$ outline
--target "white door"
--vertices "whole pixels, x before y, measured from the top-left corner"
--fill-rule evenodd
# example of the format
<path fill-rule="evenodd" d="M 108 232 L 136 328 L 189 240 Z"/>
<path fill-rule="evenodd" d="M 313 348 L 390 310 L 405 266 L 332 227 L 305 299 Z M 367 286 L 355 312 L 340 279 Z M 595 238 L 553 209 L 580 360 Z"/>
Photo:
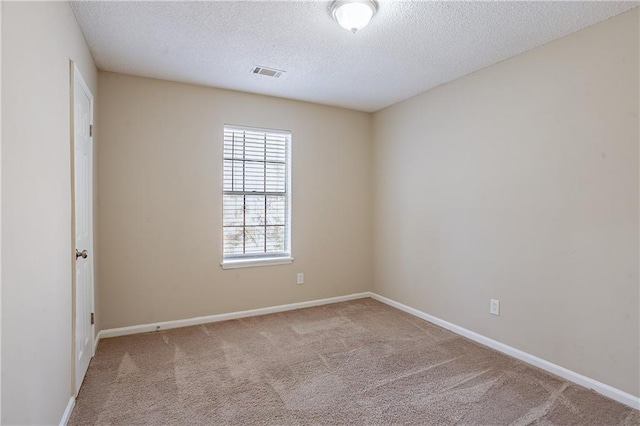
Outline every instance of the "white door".
<path fill-rule="evenodd" d="M 74 163 L 75 224 L 76 265 L 75 270 L 76 275 L 75 294 L 75 361 L 76 393 L 78 392 L 88 368 L 90 360 L 93 355 L 93 279 L 93 212 L 92 145 L 92 123 L 93 97 L 78 70 L 74 67 L 73 89 Z"/>

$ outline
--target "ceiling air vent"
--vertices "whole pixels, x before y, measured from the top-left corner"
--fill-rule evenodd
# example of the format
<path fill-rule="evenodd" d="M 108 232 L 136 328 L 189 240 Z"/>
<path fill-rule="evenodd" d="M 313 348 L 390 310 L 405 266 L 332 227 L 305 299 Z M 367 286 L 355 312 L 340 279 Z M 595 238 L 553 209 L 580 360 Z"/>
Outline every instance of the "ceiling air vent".
<path fill-rule="evenodd" d="M 252 69 L 252 73 L 266 76 L 270 77 L 279 78 L 285 71 L 274 69 L 264 67 L 260 66 L 256 66 Z"/>

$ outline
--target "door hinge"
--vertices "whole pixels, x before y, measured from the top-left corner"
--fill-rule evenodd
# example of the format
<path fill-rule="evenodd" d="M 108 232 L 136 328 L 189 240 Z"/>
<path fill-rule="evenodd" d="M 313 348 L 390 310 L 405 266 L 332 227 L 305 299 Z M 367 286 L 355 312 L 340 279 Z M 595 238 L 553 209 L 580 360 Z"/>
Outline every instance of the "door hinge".
<path fill-rule="evenodd" d="M 94 317 L 94 313 L 91 313 L 91 325 L 94 325 L 95 323 Z"/>
<path fill-rule="evenodd" d="M 89 130 L 90 130 L 89 134 L 90 132 L 90 137 L 94 136 L 93 135 L 93 126 L 91 123 Z"/>

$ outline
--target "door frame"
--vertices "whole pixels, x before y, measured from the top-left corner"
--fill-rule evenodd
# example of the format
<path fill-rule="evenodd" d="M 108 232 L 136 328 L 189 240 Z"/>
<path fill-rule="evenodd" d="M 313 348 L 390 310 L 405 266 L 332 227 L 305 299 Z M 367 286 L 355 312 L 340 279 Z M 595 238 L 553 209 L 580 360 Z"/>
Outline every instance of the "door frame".
<path fill-rule="evenodd" d="M 77 397 L 82 381 L 78 382 L 77 374 L 76 331 L 76 305 L 77 301 L 76 264 L 76 233 L 75 172 L 75 86 L 77 82 L 90 100 L 90 125 L 93 126 L 94 118 L 94 98 L 80 71 L 73 60 L 70 60 L 70 151 L 71 205 L 71 246 L 72 282 L 71 327 L 72 331 L 71 335 L 72 349 L 71 347 L 72 366 L 71 371 L 72 375 L 71 386 L 73 395 Z M 90 261 L 91 280 L 90 288 L 91 300 L 91 312 L 95 313 L 95 265 L 94 213 L 94 164 L 93 154 L 94 144 L 93 134 L 90 134 L 89 143 L 91 171 L 89 175 L 91 180 L 89 187 L 89 200 L 91 200 L 90 219 L 90 225 L 89 229 L 91 242 L 91 255 L 86 259 Z M 95 320 L 91 327 L 90 345 L 92 358 L 95 354 Z"/>

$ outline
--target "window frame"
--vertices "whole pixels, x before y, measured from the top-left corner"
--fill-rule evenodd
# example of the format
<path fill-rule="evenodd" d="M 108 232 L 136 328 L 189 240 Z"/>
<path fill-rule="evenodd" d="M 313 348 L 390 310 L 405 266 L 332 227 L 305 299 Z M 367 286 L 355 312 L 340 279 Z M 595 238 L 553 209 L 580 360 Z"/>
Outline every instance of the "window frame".
<path fill-rule="evenodd" d="M 226 269 L 288 264 L 293 262 L 292 251 L 292 237 L 291 239 L 292 219 L 291 211 L 292 197 L 291 179 L 292 171 L 291 159 L 292 145 L 292 132 L 287 130 L 276 129 L 229 124 L 224 124 L 223 129 L 222 156 L 223 171 L 222 182 L 222 227 L 222 257 L 221 268 Z M 224 228 L 224 196 L 227 195 L 225 189 L 224 164 L 227 159 L 225 156 L 225 134 L 229 131 L 245 131 L 275 135 L 285 137 L 285 232 L 285 250 L 281 253 L 246 254 L 226 256 L 224 244 L 225 243 Z M 246 191 L 241 191 L 250 194 L 252 193 L 256 195 L 266 194 L 266 192 Z"/>

